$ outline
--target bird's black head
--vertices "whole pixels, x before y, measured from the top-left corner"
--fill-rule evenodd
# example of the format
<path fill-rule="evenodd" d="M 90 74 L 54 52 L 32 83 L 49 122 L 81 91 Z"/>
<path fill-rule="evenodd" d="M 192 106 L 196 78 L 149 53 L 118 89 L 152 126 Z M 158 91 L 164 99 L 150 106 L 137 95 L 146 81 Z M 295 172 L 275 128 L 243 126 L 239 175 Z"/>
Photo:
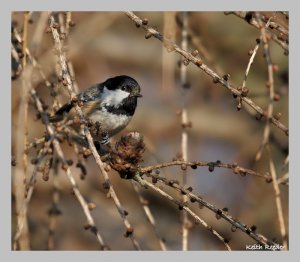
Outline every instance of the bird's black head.
<path fill-rule="evenodd" d="M 119 89 L 130 94 L 129 96 L 132 97 L 142 97 L 142 95 L 140 93 L 141 90 L 139 85 L 136 80 L 130 77 L 125 75 L 123 75 L 114 77 L 108 79 L 103 83 L 106 88 L 110 90 L 115 90 Z"/>
<path fill-rule="evenodd" d="M 137 101 L 139 97 L 143 97 L 140 93 L 140 87 L 136 80 L 128 76 L 122 75 L 123 76 L 118 76 L 108 79 L 103 83 L 101 85 L 103 89 L 101 97 L 102 102 L 107 111 L 118 115 L 122 114 L 123 115 L 132 116 L 134 113 L 137 105 Z"/>

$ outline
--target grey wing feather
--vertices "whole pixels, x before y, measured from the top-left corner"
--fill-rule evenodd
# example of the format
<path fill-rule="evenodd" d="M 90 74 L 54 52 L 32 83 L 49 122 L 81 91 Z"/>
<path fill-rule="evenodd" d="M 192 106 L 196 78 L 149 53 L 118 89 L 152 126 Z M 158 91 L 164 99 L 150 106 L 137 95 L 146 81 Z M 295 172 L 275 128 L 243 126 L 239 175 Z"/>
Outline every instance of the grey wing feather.
<path fill-rule="evenodd" d="M 85 91 L 79 94 L 78 96 L 80 101 L 85 102 L 94 101 L 92 100 L 97 100 L 101 99 L 101 95 L 103 88 L 103 84 L 101 83 L 97 84 L 96 84 L 90 87 Z"/>
<path fill-rule="evenodd" d="M 101 97 L 101 92 L 103 88 L 103 83 L 98 83 L 100 84 L 93 85 L 83 92 L 79 93 L 77 96 L 79 100 L 80 101 L 84 103 L 85 105 L 83 109 L 85 115 L 89 114 L 91 109 L 92 109 L 97 105 L 99 105 L 100 95 Z M 65 114 L 70 112 L 74 106 L 72 103 L 67 103 L 57 110 L 54 116 L 50 116 L 49 118 L 50 122 L 57 122 L 63 120 Z M 87 102 L 92 102 L 90 101 L 98 101 L 98 103 L 89 103 Z"/>

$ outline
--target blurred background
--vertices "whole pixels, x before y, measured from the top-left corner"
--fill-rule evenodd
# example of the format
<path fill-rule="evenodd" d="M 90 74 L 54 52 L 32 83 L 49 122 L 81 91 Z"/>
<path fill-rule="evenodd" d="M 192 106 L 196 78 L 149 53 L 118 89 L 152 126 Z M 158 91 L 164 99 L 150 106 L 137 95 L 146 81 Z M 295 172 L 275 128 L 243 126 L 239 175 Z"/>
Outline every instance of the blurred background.
<path fill-rule="evenodd" d="M 112 76 L 125 74 L 135 78 L 141 86 L 143 97 L 130 124 L 116 138 L 130 131 L 137 131 L 144 135 L 146 146 L 143 165 L 147 166 L 171 160 L 181 151 L 181 118 L 175 113 L 182 108 L 182 88 L 180 84 L 180 56 L 174 52 L 168 53 L 160 42 L 153 37 L 145 40 L 145 32 L 136 26 L 124 13 L 106 12 L 72 12 L 72 26 L 66 43 L 68 58 L 72 62 L 79 90 L 83 90 L 95 83 L 102 82 Z M 188 118 L 192 123 L 192 128 L 188 129 L 188 159 L 198 161 L 221 161 L 225 163 L 237 163 L 241 166 L 264 173 L 269 171 L 268 156 L 264 150 L 260 160 L 255 162 L 255 156 L 262 143 L 265 121 L 257 121 L 253 112 L 248 113 L 245 106 L 238 112 L 236 108 L 237 102 L 223 86 L 213 83 L 212 79 L 192 64 L 187 65 L 187 77 L 190 87 L 185 90 Z M 230 170 L 217 168 L 211 173 L 204 167 L 196 170 L 188 169 L 186 185 L 191 185 L 196 193 L 219 208 L 228 207 L 229 213 L 247 225 L 257 225 L 257 231 L 270 239 L 281 241 L 273 185 L 258 177 L 236 175 Z M 255 39 L 260 37 L 260 31 L 234 15 L 226 15 L 222 12 L 191 12 L 188 16 L 188 51 L 199 49 L 201 60 L 220 75 L 230 74 L 230 83 L 237 87 L 242 85 L 249 58 L 248 52 L 255 47 Z M 92 212 L 97 226 L 112 250 L 134 250 L 131 242 L 123 236 L 125 229 L 120 217 L 111 199 L 107 199 L 106 194 L 102 186 L 103 180 L 92 157 L 87 160 L 87 175 L 84 180 L 80 179 L 80 171 L 74 164 L 71 168 L 79 185 L 80 190 L 87 200 L 97 204 Z M 71 187 L 63 171 L 59 170 L 56 181 L 59 191 L 59 205 L 62 215 L 58 216 L 54 236 L 54 250 L 98 250 L 98 244 L 91 233 L 83 229 L 85 217 L 77 201 L 71 193 Z M 40 64 L 50 82 L 54 84 L 61 103 L 68 102 L 68 94 L 55 75 L 56 62 L 52 34 L 45 33 L 47 26 L 47 14 L 33 11 L 30 15 L 28 30 L 28 48 Z M 30 249 L 35 250 L 46 250 L 48 246 L 49 219 L 48 212 L 52 200 L 54 176 L 50 174 L 49 181 L 45 182 L 39 174 L 28 212 L 28 223 L 30 235 Z M 109 175 L 122 204 L 129 213 L 128 218 L 134 228 L 135 235 L 144 250 L 160 250 L 154 231 L 146 219 L 141 205 L 130 181 L 121 179 L 113 170 Z M 181 214 L 176 206 L 149 190 L 141 189 L 142 194 L 147 200 L 155 218 L 158 232 L 166 241 L 167 249 L 181 250 Z M 275 92 L 282 98 L 274 104 L 274 113 L 282 113 L 281 122 L 288 127 L 288 58 L 280 46 L 270 40 L 270 54 L 276 69 L 274 73 Z M 247 80 L 250 98 L 266 111 L 269 100 L 266 85 L 268 78 L 266 62 L 260 45 Z M 149 19 L 149 24 L 180 45 L 181 37 L 181 14 L 173 12 L 136 12 L 136 16 Z M 230 239 L 230 246 L 236 250 L 245 250 L 245 245 L 255 243 L 250 237 L 241 232 L 231 232 L 231 225 L 225 221 L 216 219 L 215 214 L 206 209 L 199 209 L 195 203 L 192 209 L 222 235 Z M 271 126 L 271 151 L 278 177 L 287 173 L 289 168 L 283 163 L 288 155 L 288 138 L 278 128 Z M 190 250 L 224 250 L 224 245 L 200 225 L 192 228 L 189 239 Z M 15 151 L 18 128 L 17 118 L 20 102 L 20 77 L 12 79 L 12 155 Z M 29 103 L 28 127 L 28 142 L 43 136 L 45 129 L 41 121 L 35 121 L 36 109 Z M 38 94 L 49 107 L 50 113 L 53 99 L 37 72 L 33 71 L 32 82 Z M 285 223 L 288 231 L 288 185 L 280 185 Z M 22 34 L 24 13 L 15 11 L 12 15 L 12 25 Z M 180 179 L 182 172 L 179 168 L 169 168 L 160 173 L 170 179 Z M 16 229 L 16 216 L 14 202 L 14 186 L 12 186 L 12 237 Z M 64 143 L 63 148 L 66 155 L 76 163 L 76 155 L 71 147 Z M 278 13 L 274 19 L 288 26 L 284 19 Z M 27 177 L 31 175 L 33 166 L 29 163 Z M 21 175 L 17 165 L 11 172 Z M 30 150 L 29 159 L 35 156 L 35 150 Z M 264 13 L 270 16 L 274 13 Z"/>

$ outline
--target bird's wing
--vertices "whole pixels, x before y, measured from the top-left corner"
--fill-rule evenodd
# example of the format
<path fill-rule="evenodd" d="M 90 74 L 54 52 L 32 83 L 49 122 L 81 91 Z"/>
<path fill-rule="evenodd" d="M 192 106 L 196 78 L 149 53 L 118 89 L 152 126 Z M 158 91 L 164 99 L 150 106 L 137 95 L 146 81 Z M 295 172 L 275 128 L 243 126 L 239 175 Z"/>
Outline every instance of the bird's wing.
<path fill-rule="evenodd" d="M 100 107 L 101 102 L 100 99 L 95 99 L 99 93 L 99 89 L 100 91 L 103 87 L 103 85 L 104 84 L 100 83 L 90 87 L 89 89 L 84 92 L 79 93 L 76 97 L 80 100 L 79 101 L 83 102 L 82 110 L 85 117 L 88 117 L 95 110 Z M 71 119 L 76 115 L 76 111 L 73 104 L 71 103 L 67 103 L 57 110 L 54 116 L 49 117 L 50 122 L 56 122 L 61 121 L 64 117 L 65 114 L 68 114 L 68 118 Z"/>
<path fill-rule="evenodd" d="M 83 107 L 82 105 L 81 109 L 83 113 L 84 117 L 89 117 L 95 110 L 100 109 L 100 107 L 101 101 L 97 100 L 98 101 L 89 101 L 83 104 Z M 76 108 L 72 107 L 68 114 L 68 118 L 73 119 L 76 114 L 77 114 L 75 109 Z"/>

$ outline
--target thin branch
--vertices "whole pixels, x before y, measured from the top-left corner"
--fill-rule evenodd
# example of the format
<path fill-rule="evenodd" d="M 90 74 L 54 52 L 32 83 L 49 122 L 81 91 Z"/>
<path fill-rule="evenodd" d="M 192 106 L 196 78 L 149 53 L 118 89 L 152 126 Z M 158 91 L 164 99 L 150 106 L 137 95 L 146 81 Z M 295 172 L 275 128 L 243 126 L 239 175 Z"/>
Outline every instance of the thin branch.
<path fill-rule="evenodd" d="M 155 233 L 157 239 L 161 248 L 161 250 L 165 251 L 168 250 L 166 246 L 165 241 L 160 235 L 158 231 L 156 226 L 156 222 L 152 213 L 149 207 L 148 201 L 142 196 L 140 190 L 134 182 L 132 180 L 132 185 L 138 196 L 138 198 L 142 206 L 147 219 L 151 225 Z"/>
<path fill-rule="evenodd" d="M 274 21 L 270 21 L 270 20 L 267 16 L 261 15 L 261 17 L 262 21 L 263 21 L 267 24 L 269 24 L 266 27 L 267 31 L 270 27 L 270 29 L 273 29 L 284 35 L 288 37 L 289 35 L 289 31 L 281 25 L 278 23 Z M 274 14 L 274 18 L 276 15 L 277 14 Z"/>
<path fill-rule="evenodd" d="M 153 178 L 157 181 L 158 180 L 162 182 L 166 185 L 185 195 L 189 198 L 191 202 L 195 202 L 199 203 L 201 208 L 204 207 L 208 208 L 210 210 L 214 213 L 220 218 L 222 218 L 229 222 L 231 225 L 245 233 L 255 240 L 258 243 L 262 245 L 272 245 L 277 244 L 272 241 L 269 240 L 265 237 L 257 233 L 249 227 L 231 216 L 228 212 L 228 210 L 220 209 L 206 201 L 201 197 L 196 195 L 191 192 L 191 188 L 186 189 L 181 186 L 177 182 L 173 180 L 169 180 L 165 178 L 160 176 L 147 173 L 147 176 L 149 176 Z"/>
<path fill-rule="evenodd" d="M 26 74 L 24 71 L 26 64 L 26 58 L 27 38 L 28 16 L 28 12 L 24 12 L 23 31 L 22 40 L 18 42 L 22 44 L 22 56 L 23 54 L 22 63 L 22 77 L 21 82 L 22 86 L 19 98 L 20 98 L 18 112 L 18 122 L 17 120 L 18 128 L 16 131 L 16 158 L 18 162 L 22 163 L 19 169 L 15 171 L 13 181 L 13 189 L 15 193 L 16 199 L 16 206 L 17 218 L 20 230 L 17 230 L 18 237 L 14 241 L 14 248 L 16 248 L 18 241 L 19 248 L 22 250 L 29 250 L 29 241 L 27 221 L 27 216 L 22 212 L 24 204 L 26 200 L 25 195 L 27 179 L 27 174 L 28 160 L 27 155 L 24 150 L 26 146 L 28 138 L 28 94 L 26 88 L 26 81 L 29 74 Z M 21 174 L 17 171 L 22 169 L 22 177 L 21 179 Z M 23 222 L 23 224 L 20 228 L 20 226 Z"/>
<path fill-rule="evenodd" d="M 30 202 L 34 189 L 34 188 L 36 181 L 37 172 L 39 167 L 47 153 L 47 151 L 50 145 L 50 142 L 47 142 L 45 146 L 39 150 L 38 157 L 37 155 L 35 166 L 30 179 L 26 187 L 26 196 L 22 204 L 22 206 L 18 212 L 17 223 L 17 227 L 16 232 L 14 236 L 13 246 L 13 250 L 17 250 L 18 246 L 18 243 L 22 235 L 24 228 L 27 223 L 27 216 L 28 206 Z"/>
<path fill-rule="evenodd" d="M 288 246 L 287 245 L 287 238 L 284 220 L 283 215 L 282 205 L 280 195 L 280 189 L 277 182 L 277 177 L 275 167 L 271 155 L 269 143 L 270 135 L 270 126 L 269 121 L 267 121 L 264 131 L 263 139 L 262 148 L 266 147 L 268 152 L 269 162 L 269 167 L 273 183 L 272 184 L 274 189 L 276 206 L 277 208 L 277 214 L 279 222 L 280 228 L 280 232 L 283 240 L 284 250 L 287 250 Z M 273 112 L 274 87 L 273 67 L 268 42 L 266 35 L 265 28 L 261 26 L 261 34 L 264 46 L 264 52 L 268 70 L 269 94 L 268 115 L 268 119 L 272 116 Z M 260 26 L 262 23 L 260 15 L 257 12 L 257 19 Z M 261 153 L 255 156 L 259 159 L 261 155 L 263 149 L 258 152 Z"/>
<path fill-rule="evenodd" d="M 181 125 L 182 129 L 181 136 L 181 151 L 183 161 L 188 161 L 188 137 L 187 128 L 189 127 L 188 116 L 186 105 L 187 93 L 188 84 L 187 79 L 187 67 L 184 63 L 186 62 L 181 60 L 180 71 L 180 76 L 182 91 L 182 102 Z M 181 48 L 187 51 L 188 45 L 188 12 L 182 12 L 182 17 L 181 40 Z M 182 216 L 182 250 L 187 251 L 188 249 L 188 240 L 189 230 L 188 226 L 189 221 L 188 216 L 186 211 L 183 211 Z M 187 177 L 186 179 L 187 174 L 186 170 L 182 170 L 182 184 L 185 185 Z M 182 195 L 182 201 L 185 202 L 187 201 L 187 197 L 184 195 Z"/>
<path fill-rule="evenodd" d="M 31 53 L 27 47 L 26 49 L 26 54 L 29 60 L 33 66 L 34 69 L 35 67 L 38 71 L 41 77 L 41 78 L 44 82 L 44 83 L 49 90 L 51 90 L 52 87 L 50 82 L 48 81 L 44 72 L 43 71 L 41 66 L 34 57 Z M 22 43 L 21 37 L 15 27 L 13 31 L 14 36 L 19 43 Z"/>
<path fill-rule="evenodd" d="M 283 185 L 289 185 L 289 173 L 285 173 L 284 175 L 277 179 L 277 183 Z"/>
<path fill-rule="evenodd" d="M 287 45 L 284 41 L 279 40 L 277 35 L 271 32 L 269 32 L 271 35 L 272 40 L 282 47 L 284 50 L 284 51 L 288 53 L 289 49 L 288 43 Z M 245 21 L 246 21 L 246 13 L 244 12 L 228 12 L 225 14 L 233 14 L 242 19 Z M 255 28 L 260 29 L 260 25 L 259 24 L 255 19 L 250 19 L 249 24 L 255 27 Z"/>
<path fill-rule="evenodd" d="M 27 59 L 26 55 L 27 43 L 28 25 L 29 12 L 28 14 L 28 12 L 24 12 L 23 30 L 22 43 L 22 55 L 23 53 L 22 64 L 23 68 L 25 68 L 26 64 L 26 57 Z"/>
<path fill-rule="evenodd" d="M 273 65 L 271 59 L 270 53 L 269 46 L 266 34 L 265 29 L 262 24 L 259 14 L 257 14 L 257 18 L 258 22 L 261 26 L 261 38 L 263 42 L 264 54 L 266 60 L 268 72 L 268 78 L 269 96 L 269 100 L 267 112 L 267 119 L 271 118 L 273 114 L 273 109 L 274 89 L 274 88 Z M 269 143 L 270 131 L 270 123 L 271 122 L 267 121 L 264 128 L 262 145 L 261 146 L 255 157 L 256 162 L 257 161 L 261 158 L 262 154 L 263 151 L 267 143 Z"/>
<path fill-rule="evenodd" d="M 22 62 L 23 70 L 26 66 L 27 62 L 26 48 L 27 49 L 28 24 L 29 16 L 29 12 L 24 12 L 23 30 L 22 41 L 22 56 L 23 54 Z M 24 148 L 25 148 L 28 142 L 28 96 L 26 93 L 24 100 L 24 107 L 22 107 L 23 114 L 24 120 Z M 24 182 L 26 185 L 26 181 L 28 162 L 28 157 L 24 150 L 23 158 L 24 166 Z M 25 78 L 27 76 L 22 77 L 22 85 L 25 85 Z M 23 90 L 27 89 L 24 87 L 22 87 Z"/>
<path fill-rule="evenodd" d="M 145 186 L 145 185 L 161 195 L 175 204 L 178 205 L 179 208 L 187 212 L 190 216 L 194 218 L 194 220 L 200 224 L 218 238 L 226 247 L 230 252 L 231 250 L 231 249 L 227 242 L 225 238 L 220 235 L 217 231 L 210 226 L 187 206 L 188 205 L 184 205 L 179 201 L 177 200 L 167 193 L 146 180 L 145 181 L 144 179 L 142 184 L 139 180 L 138 182 L 142 185 L 140 186 Z"/>
<path fill-rule="evenodd" d="M 140 168 L 139 171 L 141 174 L 148 173 L 154 170 L 157 170 L 163 168 L 173 166 L 177 166 L 175 165 L 181 166 L 186 165 L 184 166 L 189 166 L 194 169 L 196 169 L 198 165 L 199 166 L 205 166 L 210 167 L 210 166 L 222 168 L 231 169 L 232 170 L 234 174 L 238 174 L 243 176 L 246 175 L 250 175 L 255 176 L 266 179 L 270 179 L 270 176 L 266 174 L 266 175 L 261 174 L 255 171 L 238 166 L 236 163 L 230 164 L 222 163 L 217 161 L 215 162 L 195 161 L 189 161 L 175 160 L 177 161 L 165 162 L 157 165 L 144 167 Z"/>
<path fill-rule="evenodd" d="M 55 245 L 54 240 L 55 231 L 57 224 L 57 218 L 61 213 L 61 212 L 58 207 L 60 196 L 58 181 L 58 169 L 56 163 L 52 163 L 52 165 L 56 165 L 54 166 L 53 177 L 53 185 L 52 200 L 52 204 L 48 212 L 49 222 L 48 240 L 47 245 L 48 250 L 53 250 Z"/>
<path fill-rule="evenodd" d="M 41 144 L 45 142 L 45 137 L 40 137 L 42 138 L 35 138 L 34 141 L 26 145 L 28 146 L 25 147 L 25 151 L 28 152 L 28 150 L 31 150 L 29 149 L 34 148 Z"/>
<path fill-rule="evenodd" d="M 271 156 L 270 148 L 268 144 L 267 146 L 267 150 L 269 155 L 269 167 L 273 182 L 272 184 L 273 184 L 275 199 L 277 211 L 278 221 L 279 221 L 280 231 L 283 242 L 284 250 L 288 250 L 287 235 L 284 219 L 282 206 L 280 189 L 278 184 L 275 166 Z"/>
<path fill-rule="evenodd" d="M 96 226 L 93 218 L 91 214 L 87 203 L 81 193 L 79 189 L 75 179 L 65 159 L 62 149 L 61 149 L 59 141 L 55 138 L 53 140 L 53 145 L 56 152 L 59 158 L 62 163 L 68 178 L 72 186 L 72 189 L 83 210 L 88 222 L 88 227 L 91 231 L 91 232 L 95 234 L 100 246 L 103 250 L 107 248 L 101 235 Z M 47 114 L 44 111 L 41 103 L 34 89 L 31 89 L 30 92 L 33 99 L 38 110 L 42 117 L 43 121 L 50 136 L 53 137 L 55 136 L 53 128 L 49 121 Z"/>
<path fill-rule="evenodd" d="M 245 73 L 243 82 L 242 87 L 242 92 L 246 86 L 246 83 L 247 79 L 251 66 L 252 65 L 254 61 L 254 57 L 256 56 L 259 46 L 260 43 L 258 42 L 253 50 L 253 51 L 249 60 Z"/>
<path fill-rule="evenodd" d="M 73 191 L 79 202 L 80 203 L 85 215 L 86 215 L 91 232 L 95 234 L 98 241 L 99 242 L 102 249 L 106 249 L 107 247 L 104 243 L 104 242 L 98 230 L 95 225 L 94 221 L 89 210 L 88 206 L 80 192 L 67 164 L 65 161 L 62 150 L 61 149 L 59 143 L 56 139 L 54 139 L 53 144 L 55 149 L 61 160 L 66 168 L 66 172 L 69 180 L 71 183 L 73 190 Z M 42 117 L 47 129 L 48 133 L 52 136 L 54 135 L 54 132 L 52 127 L 50 126 L 48 118 L 46 114 L 43 110 L 43 107 L 41 103 L 38 98 L 34 89 L 31 89 L 30 92 L 35 102 L 39 112 Z M 33 188 L 33 186 L 28 193 L 26 200 L 25 199 L 24 204 L 25 208 L 28 204 L 28 198 L 29 200 L 32 194 Z M 15 234 L 15 239 L 18 239 L 20 237 L 18 231 L 16 235 Z M 21 229 L 22 228 L 22 224 L 20 223 L 20 227 Z M 28 93 L 28 91 L 26 88 L 26 93 Z M 22 231 L 19 229 L 20 233 Z M 27 49 L 28 53 L 30 52 Z M 35 61 L 34 59 L 31 61 Z M 24 221 L 23 224 L 24 226 Z"/>
<path fill-rule="evenodd" d="M 164 36 L 158 31 L 152 27 L 148 25 L 143 24 L 143 20 L 131 12 L 124 12 L 134 23 L 147 32 L 146 39 L 152 36 L 163 42 L 165 47 L 169 50 L 172 51 L 172 50 L 181 55 L 187 60 L 194 64 L 198 67 L 205 73 L 211 77 L 214 81 L 214 82 L 222 84 L 227 89 L 233 94 L 237 96 L 242 96 L 242 93 L 235 88 L 224 79 L 221 77 L 209 67 L 203 63 L 201 59 L 197 58 L 190 53 L 185 50 L 181 48 L 176 44 Z M 264 110 L 256 104 L 248 97 L 242 97 L 242 101 L 246 103 L 258 113 L 264 116 Z M 270 120 L 273 124 L 287 135 L 288 135 L 288 128 L 273 116 Z"/>

